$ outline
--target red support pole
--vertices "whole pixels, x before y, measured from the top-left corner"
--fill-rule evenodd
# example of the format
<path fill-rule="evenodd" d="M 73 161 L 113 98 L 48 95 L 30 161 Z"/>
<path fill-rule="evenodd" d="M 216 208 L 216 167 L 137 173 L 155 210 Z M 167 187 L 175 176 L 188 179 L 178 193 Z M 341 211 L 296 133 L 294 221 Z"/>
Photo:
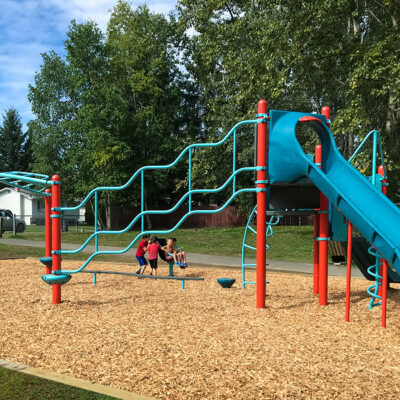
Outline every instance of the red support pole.
<path fill-rule="evenodd" d="M 388 180 L 384 179 L 382 181 L 382 189 L 381 187 L 382 192 L 386 197 L 387 193 L 387 181 Z M 380 287 L 379 285 L 378 291 L 378 295 L 381 296 L 382 296 L 383 279 L 379 279 Z M 378 168 L 378 174 L 382 176 L 383 177 L 385 176 L 385 172 L 382 164 Z M 379 266 L 379 275 L 382 276 L 383 272 L 383 259 L 382 258 L 379 260 L 379 264 L 381 264 L 382 262 L 382 265 Z"/>
<path fill-rule="evenodd" d="M 329 200 L 321 192 L 320 197 L 320 214 L 319 221 L 320 225 L 319 242 L 319 305 L 327 305 L 328 281 L 328 250 L 329 228 Z M 330 115 L 330 111 L 329 107 L 323 107 L 321 113 L 326 116 L 327 120 L 327 125 L 329 126 Z M 322 155 L 321 157 L 321 164 L 322 162 Z"/>
<path fill-rule="evenodd" d="M 316 209 L 314 216 L 314 251 L 313 284 L 313 293 L 318 295 L 319 291 L 319 243 L 318 239 L 319 235 L 319 209 Z M 315 147 L 315 164 L 321 166 L 321 145 Z"/>
<path fill-rule="evenodd" d="M 346 304 L 345 321 L 349 323 L 350 317 L 350 300 L 351 278 L 351 274 L 352 252 L 352 225 L 349 220 L 348 222 L 347 235 L 347 261 L 346 284 Z"/>
<path fill-rule="evenodd" d="M 266 188 L 267 173 L 266 169 L 267 165 L 267 145 L 268 141 L 267 122 L 262 122 L 257 125 L 257 167 L 262 167 L 263 169 L 257 171 L 257 250 L 256 273 L 256 308 L 265 308 L 266 284 L 266 201 L 267 197 Z M 260 100 L 258 103 L 258 117 L 261 119 L 265 118 L 267 111 L 267 104 L 265 100 Z"/>
<path fill-rule="evenodd" d="M 385 259 L 381 259 L 382 267 L 380 267 L 379 272 L 382 277 L 382 284 L 380 287 L 380 293 L 378 293 L 382 298 L 382 305 L 381 326 L 386 328 L 386 318 L 387 296 L 387 290 L 389 286 L 387 276 L 387 262 Z M 382 179 L 382 192 L 386 197 L 387 193 L 387 179 Z M 383 178 L 386 175 L 384 169 L 381 164 L 378 168 L 378 172 Z"/>
<path fill-rule="evenodd" d="M 52 221 L 51 225 L 52 227 L 52 271 L 57 271 L 61 269 L 61 254 L 56 254 L 53 252 L 61 250 L 61 212 L 53 209 L 61 207 L 61 186 L 60 177 L 57 175 L 53 175 L 52 180 L 53 181 L 52 188 L 52 197 L 51 195 L 52 203 L 52 213 L 51 217 Z M 61 303 L 61 284 L 55 282 L 52 286 L 52 303 L 57 304 Z"/>
<path fill-rule="evenodd" d="M 382 277 L 383 275 L 382 290 L 382 308 L 381 321 L 381 325 L 382 327 L 386 327 L 386 317 L 387 297 L 387 289 L 388 285 L 387 274 L 387 268 L 388 270 L 387 262 L 384 258 L 383 261 L 383 272 Z"/>
<path fill-rule="evenodd" d="M 52 248 L 52 235 L 51 216 L 50 218 L 51 212 L 51 190 L 46 188 L 45 193 L 47 194 L 45 197 L 45 257 L 50 257 L 52 256 L 51 252 Z M 50 274 L 51 272 L 51 267 L 46 266 L 46 274 Z"/>

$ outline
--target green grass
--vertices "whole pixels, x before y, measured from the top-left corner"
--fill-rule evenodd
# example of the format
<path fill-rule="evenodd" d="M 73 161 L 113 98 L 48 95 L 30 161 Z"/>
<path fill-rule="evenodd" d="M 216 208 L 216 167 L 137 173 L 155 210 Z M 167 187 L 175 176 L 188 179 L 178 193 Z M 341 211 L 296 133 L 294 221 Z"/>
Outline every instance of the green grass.
<path fill-rule="evenodd" d="M 23 246 L 2 244 L 0 240 L 0 259 L 4 259 L 23 258 L 30 257 L 39 258 L 44 256 L 44 250 L 40 248 L 28 246 Z M 102 261 L 111 262 L 116 261 L 120 263 L 131 263 L 137 266 L 137 261 L 133 257 L 129 255 L 103 255 L 95 257 L 95 261 Z M 62 256 L 62 260 L 85 260 L 89 257 L 90 253 L 79 253 L 77 254 L 66 254 Z"/>
<path fill-rule="evenodd" d="M 182 247 L 188 252 L 216 255 L 241 256 L 242 239 L 244 231 L 244 227 L 235 227 L 233 228 L 213 228 L 191 229 L 182 229 L 176 230 L 171 236 L 177 237 L 178 245 Z M 312 262 L 313 241 L 312 243 L 313 231 L 313 226 L 279 226 L 274 228 L 274 234 L 269 240 L 270 249 L 267 253 L 267 258 L 278 260 L 308 262 Z M 120 235 L 102 235 L 99 241 L 100 245 L 116 246 L 121 248 L 127 246 L 130 242 L 139 232 L 131 231 Z M 93 227 L 86 227 L 84 232 L 76 232 L 75 228 L 71 228 L 69 232 L 62 233 L 62 241 L 66 243 L 71 243 L 82 244 L 90 235 L 90 231 L 93 232 Z M 31 240 L 40 240 L 44 241 L 44 227 L 29 226 L 23 234 L 17 234 L 17 238 Z M 255 245 L 255 235 L 249 232 L 247 244 Z M 79 255 L 71 255 L 73 259 L 84 259 L 87 257 Z M 12 233 L 6 232 L 3 237 L 12 237 Z M 250 250 L 247 255 L 250 257 L 254 256 Z M 104 260 L 110 259 L 104 256 Z M 69 257 L 63 256 L 66 260 Z M 99 256 L 98 260 L 103 260 Z"/>
<path fill-rule="evenodd" d="M 115 400 L 115 398 L 108 396 L 62 384 L 48 380 L 9 370 L 4 368 L 0 368 L 0 400 L 49 400 L 47 399 L 55 400 Z"/>

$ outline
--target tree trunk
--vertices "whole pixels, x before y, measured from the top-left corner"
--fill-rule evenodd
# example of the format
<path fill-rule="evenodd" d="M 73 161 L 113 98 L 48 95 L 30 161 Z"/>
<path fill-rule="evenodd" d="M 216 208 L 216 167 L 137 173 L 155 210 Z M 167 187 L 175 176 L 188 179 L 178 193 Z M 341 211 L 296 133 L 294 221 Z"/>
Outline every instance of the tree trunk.
<path fill-rule="evenodd" d="M 111 205 L 110 196 L 111 195 L 107 194 L 106 201 L 106 210 L 105 208 L 106 214 L 106 224 L 107 230 L 111 230 L 112 229 L 111 213 Z"/>
<path fill-rule="evenodd" d="M 105 230 L 106 227 L 105 226 L 104 222 L 101 217 L 101 214 L 98 209 L 98 225 L 100 225 L 100 230 Z M 95 217 L 94 200 L 90 199 L 90 201 L 89 201 L 92 211 L 94 217 Z"/>
<path fill-rule="evenodd" d="M 391 148 L 398 148 L 399 143 L 400 117 L 400 104 L 396 103 L 396 87 L 392 80 L 390 80 L 389 94 L 388 101 L 388 109 L 386 119 L 386 131 L 390 140 L 391 144 Z M 394 5 L 388 8 L 388 10 L 392 23 L 393 30 L 396 31 L 398 27 L 398 20 L 400 12 L 400 7 Z M 399 61 L 397 56 L 397 62 Z"/>
<path fill-rule="evenodd" d="M 362 40 L 361 20 L 360 16 L 361 12 L 358 9 L 358 2 L 356 2 L 352 5 L 354 6 L 354 11 L 358 11 L 358 15 L 353 15 L 352 20 L 352 32 L 354 40 L 354 41 L 358 47 Z M 348 148 L 348 158 L 353 154 L 354 148 L 354 133 L 351 131 L 349 131 L 348 136 L 348 144 L 347 142 Z"/>
<path fill-rule="evenodd" d="M 350 158 L 354 151 L 354 136 L 353 132 L 350 131 L 348 137 L 348 157 L 346 158 Z"/>
<path fill-rule="evenodd" d="M 149 214 L 146 214 L 145 217 L 146 224 L 146 228 L 144 229 L 149 230 L 153 229 L 152 228 L 152 225 L 151 220 Z M 147 202 L 145 200 L 145 210 L 149 209 L 148 208 Z"/>

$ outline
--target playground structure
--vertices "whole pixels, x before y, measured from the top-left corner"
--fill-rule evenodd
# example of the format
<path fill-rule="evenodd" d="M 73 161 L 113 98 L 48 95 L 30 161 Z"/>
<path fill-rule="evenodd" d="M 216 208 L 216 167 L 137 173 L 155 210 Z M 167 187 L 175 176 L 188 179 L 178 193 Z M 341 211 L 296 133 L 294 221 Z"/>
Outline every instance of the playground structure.
<path fill-rule="evenodd" d="M 256 270 L 256 308 L 265 308 L 266 282 L 266 259 L 267 239 L 273 232 L 273 226 L 279 222 L 279 215 L 296 212 L 305 213 L 312 211 L 315 215 L 314 270 L 314 293 L 319 295 L 319 305 L 327 305 L 328 275 L 329 204 L 340 211 L 347 220 L 348 251 L 347 264 L 348 269 L 347 282 L 346 320 L 349 319 L 350 273 L 352 240 L 351 233 L 353 224 L 372 245 L 371 251 L 378 261 L 368 271 L 374 273 L 375 284 L 368 290 L 374 299 L 382 300 L 382 326 L 386 325 L 386 305 L 388 270 L 396 278 L 400 270 L 400 235 L 395 228 L 400 221 L 400 211 L 375 185 L 379 181 L 385 190 L 387 181 L 383 162 L 378 180 L 375 175 L 378 134 L 373 134 L 375 156 L 371 183 L 340 155 L 329 127 L 330 123 L 329 108 L 324 107 L 321 114 L 314 114 L 271 110 L 268 116 L 265 100 L 261 100 L 258 105 L 257 119 L 238 122 L 223 139 L 215 143 L 194 144 L 183 150 L 173 163 L 162 166 L 148 166 L 140 168 L 124 185 L 117 187 L 100 187 L 91 191 L 77 207 L 61 207 L 61 182 L 58 174 L 52 177 L 24 172 L 0 173 L 0 181 L 10 186 L 19 187 L 45 196 L 46 254 L 42 261 L 46 266 L 46 273 L 42 278 L 52 286 L 54 304 L 61 303 L 61 286 L 70 280 L 72 274 L 82 272 L 95 256 L 105 254 L 122 254 L 132 248 L 142 234 L 167 235 L 179 227 L 190 215 L 202 213 L 217 213 L 226 207 L 240 193 L 256 193 L 257 205 L 253 210 L 251 218 L 256 217 L 256 230 L 247 223 L 245 237 L 249 231 L 256 235 L 257 245 L 252 247 L 244 241 L 243 247 L 255 250 L 257 255 Z M 186 154 L 188 158 L 188 190 L 170 210 L 144 210 L 144 173 L 148 170 L 168 169 L 176 165 Z M 121 231 L 99 231 L 97 222 L 98 206 L 98 192 L 122 190 L 140 178 L 141 188 L 141 212 Z M 192 157 L 194 149 L 224 145 L 230 137 L 233 141 L 232 173 L 221 187 L 214 189 L 192 189 Z M 61 216 L 63 211 L 79 209 L 93 196 L 95 207 L 95 231 L 77 250 L 61 250 Z M 320 192 L 320 209 L 276 210 L 271 212 L 269 198 L 271 188 L 275 185 L 301 184 L 308 178 Z M 236 167 L 236 141 L 237 129 L 243 125 L 257 125 L 256 157 L 256 165 L 240 168 Z M 170 230 L 144 230 L 144 217 L 150 214 L 167 214 L 173 212 L 187 199 L 188 212 Z M 121 234 L 131 229 L 137 222 L 141 225 L 141 231 L 126 248 L 118 251 L 98 251 L 98 239 L 100 235 Z M 231 184 L 233 193 L 221 208 L 214 210 L 192 210 L 192 195 L 212 193 L 221 191 Z M 321 141 L 314 159 L 305 154 L 296 137 L 296 127 L 300 124 L 308 125 L 317 133 Z M 95 250 L 79 268 L 72 270 L 61 269 L 61 255 L 77 253 L 83 250 L 92 239 L 95 243 Z M 256 187 L 237 188 L 236 179 L 239 174 L 250 171 L 257 173 Z M 243 285 L 251 283 L 246 281 L 243 271 Z M 244 267 L 251 265 L 246 265 L 243 254 L 242 258 Z M 86 271 L 93 273 L 102 273 L 102 271 Z M 272 217 L 267 222 L 267 213 Z M 388 261 L 393 267 L 388 268 Z"/>

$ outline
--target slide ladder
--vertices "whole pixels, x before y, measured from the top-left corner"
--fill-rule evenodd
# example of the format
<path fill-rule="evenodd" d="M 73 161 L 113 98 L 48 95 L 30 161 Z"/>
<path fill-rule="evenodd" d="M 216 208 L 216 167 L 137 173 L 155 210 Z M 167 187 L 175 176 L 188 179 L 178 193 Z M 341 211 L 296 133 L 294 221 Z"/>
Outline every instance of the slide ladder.
<path fill-rule="evenodd" d="M 368 250 L 369 254 L 375 257 L 376 261 L 375 264 L 371 265 L 367 270 L 370 275 L 375 279 L 374 284 L 367 288 L 367 292 L 371 297 L 369 305 L 369 310 L 376 306 L 382 305 L 381 301 L 379 302 L 374 302 L 377 300 L 382 300 L 382 296 L 379 294 L 382 286 L 382 281 L 383 277 L 380 274 L 380 268 L 383 264 L 383 263 L 376 249 L 371 245 Z"/>
<path fill-rule="evenodd" d="M 243 236 L 242 243 L 241 265 L 242 271 L 242 288 L 245 289 L 246 284 L 255 284 L 255 281 L 246 281 L 246 267 L 256 267 L 256 263 L 247 261 L 247 257 L 248 251 L 251 251 L 254 256 L 257 249 L 253 244 L 256 240 L 257 230 L 255 221 L 257 213 L 257 206 L 255 206 L 249 216 L 245 229 Z M 274 232 L 273 227 L 277 225 L 280 220 L 280 216 L 271 216 L 268 221 L 267 217 L 266 238 L 266 249 L 269 250 L 268 238 L 273 236 Z"/>

